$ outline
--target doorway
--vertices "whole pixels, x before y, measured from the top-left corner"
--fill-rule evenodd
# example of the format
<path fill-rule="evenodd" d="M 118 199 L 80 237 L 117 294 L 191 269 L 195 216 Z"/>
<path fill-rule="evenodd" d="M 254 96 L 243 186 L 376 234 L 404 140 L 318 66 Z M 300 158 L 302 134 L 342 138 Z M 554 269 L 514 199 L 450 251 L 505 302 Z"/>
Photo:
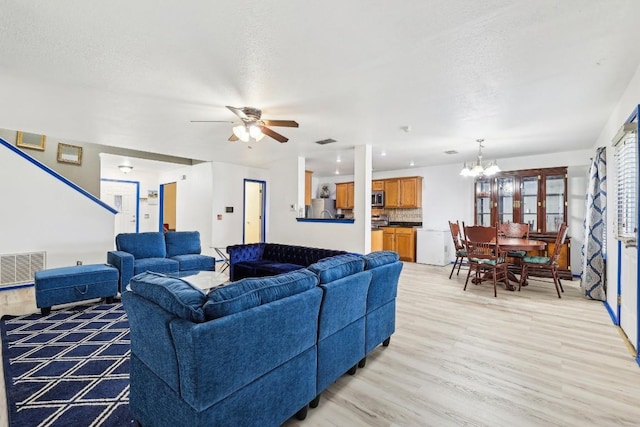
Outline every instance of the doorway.
<path fill-rule="evenodd" d="M 263 181 L 244 179 L 244 205 L 243 240 L 244 244 L 253 243 L 259 243 L 264 242 L 265 236 L 265 205 L 266 183 L 267 182 Z"/>
<path fill-rule="evenodd" d="M 140 183 L 137 181 L 131 181 L 108 179 L 101 179 L 100 199 L 118 212 L 115 216 L 114 231 L 115 236 L 121 233 L 139 233 L 139 201 Z"/>
<path fill-rule="evenodd" d="M 177 194 L 177 183 L 173 182 L 174 183 L 160 184 L 160 212 L 161 212 L 159 224 L 159 229 L 162 231 L 176 231 L 176 216 Z"/>

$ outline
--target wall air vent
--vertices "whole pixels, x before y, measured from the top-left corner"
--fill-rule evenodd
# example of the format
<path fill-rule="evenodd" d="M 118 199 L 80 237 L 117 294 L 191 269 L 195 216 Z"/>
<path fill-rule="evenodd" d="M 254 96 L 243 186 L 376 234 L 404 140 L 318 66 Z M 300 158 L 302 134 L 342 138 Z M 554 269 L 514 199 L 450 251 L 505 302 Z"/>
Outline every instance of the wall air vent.
<path fill-rule="evenodd" d="M 27 253 L 0 255 L 0 286 L 21 284 L 33 282 L 35 272 L 45 269 L 46 263 L 46 252 L 35 252 L 31 253 Z"/>
<path fill-rule="evenodd" d="M 324 145 L 337 142 L 337 141 L 331 138 L 328 138 L 323 140 L 317 141 L 315 143 L 320 145 Z"/>
<path fill-rule="evenodd" d="M 444 153 L 449 155 L 458 154 L 458 151 L 454 150 L 448 150 L 444 152 Z"/>

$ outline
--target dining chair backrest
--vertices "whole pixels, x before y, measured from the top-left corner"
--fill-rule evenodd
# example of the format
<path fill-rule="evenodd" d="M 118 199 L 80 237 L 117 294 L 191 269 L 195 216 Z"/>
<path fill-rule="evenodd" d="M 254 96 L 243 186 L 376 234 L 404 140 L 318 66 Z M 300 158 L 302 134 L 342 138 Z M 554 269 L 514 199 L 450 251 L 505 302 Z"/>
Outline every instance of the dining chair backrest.
<path fill-rule="evenodd" d="M 554 248 L 549 260 L 549 264 L 555 264 L 559 258 L 561 250 L 567 235 L 568 227 L 565 223 L 561 223 L 557 234 Z"/>
<path fill-rule="evenodd" d="M 449 225 L 456 252 L 457 251 L 465 248 L 463 241 L 464 241 L 461 231 L 461 229 L 458 221 L 455 222 L 449 221 Z"/>
<path fill-rule="evenodd" d="M 516 238 L 520 238 L 529 239 L 529 234 L 530 228 L 528 223 L 519 223 L 508 222 L 499 224 L 499 233 L 505 237 Z"/>
<path fill-rule="evenodd" d="M 465 235 L 466 237 L 465 242 L 467 246 L 467 255 L 470 260 L 475 259 L 483 259 L 496 260 L 501 254 L 498 243 L 498 227 L 470 226 L 464 229 Z"/>

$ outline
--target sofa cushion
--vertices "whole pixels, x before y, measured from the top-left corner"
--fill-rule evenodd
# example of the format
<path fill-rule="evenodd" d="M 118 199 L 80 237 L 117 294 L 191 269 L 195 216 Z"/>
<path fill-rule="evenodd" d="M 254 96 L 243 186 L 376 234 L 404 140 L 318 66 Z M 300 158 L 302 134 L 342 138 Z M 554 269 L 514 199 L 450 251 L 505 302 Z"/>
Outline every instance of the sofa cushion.
<path fill-rule="evenodd" d="M 133 275 L 143 273 L 147 271 L 151 271 L 159 273 L 168 273 L 175 272 L 179 271 L 179 265 L 178 261 L 166 258 L 146 258 L 142 259 L 138 259 L 134 261 L 134 268 Z"/>
<path fill-rule="evenodd" d="M 178 232 L 165 232 L 166 252 L 166 256 L 170 258 L 178 255 L 197 254 L 201 254 L 201 248 L 200 233 L 197 231 L 182 231 Z"/>
<path fill-rule="evenodd" d="M 363 256 L 365 263 L 365 269 L 369 270 L 370 269 L 378 267 L 382 265 L 390 264 L 399 260 L 399 254 L 393 251 L 376 251 Z"/>
<path fill-rule="evenodd" d="M 262 263 L 256 266 L 255 269 L 256 274 L 262 276 L 266 276 L 275 275 L 297 270 L 304 268 L 304 266 L 296 264 L 278 262 L 274 262 Z"/>
<path fill-rule="evenodd" d="M 182 279 L 170 277 L 158 273 L 150 272 L 146 272 L 137 275 L 132 278 L 129 285 L 131 291 L 157 304 L 167 311 L 182 319 L 189 320 L 189 321 L 199 323 L 205 320 L 203 309 L 206 298 L 203 292 Z"/>
<path fill-rule="evenodd" d="M 353 254 L 342 254 L 323 259 L 309 266 L 308 269 L 317 274 L 322 285 L 350 275 L 360 272 L 364 270 L 364 261 L 361 256 Z"/>
<path fill-rule="evenodd" d="M 213 319 L 229 315 L 297 294 L 316 287 L 318 283 L 318 279 L 316 275 L 305 269 L 279 275 L 262 278 L 247 278 L 212 290 L 208 293 L 206 302 L 203 308 L 206 319 Z"/>
<path fill-rule="evenodd" d="M 117 250 L 127 252 L 133 255 L 135 259 L 154 258 L 162 258 L 166 257 L 165 239 L 163 233 L 157 232 L 147 232 L 143 233 L 121 233 L 116 236 L 116 244 Z"/>
<path fill-rule="evenodd" d="M 196 254 L 187 254 L 183 255 L 177 255 L 170 258 L 176 261 L 179 263 L 179 271 L 192 270 L 208 270 L 213 271 L 215 268 L 215 262 L 214 258 L 209 256 Z"/>

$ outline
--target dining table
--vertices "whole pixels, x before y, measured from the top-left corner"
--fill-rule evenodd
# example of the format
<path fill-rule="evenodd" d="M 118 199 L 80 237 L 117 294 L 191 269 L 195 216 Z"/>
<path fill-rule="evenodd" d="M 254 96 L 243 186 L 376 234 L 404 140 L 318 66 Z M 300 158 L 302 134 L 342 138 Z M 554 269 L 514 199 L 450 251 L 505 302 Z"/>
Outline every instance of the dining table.
<path fill-rule="evenodd" d="M 505 237 L 498 236 L 498 244 L 501 249 L 507 251 L 536 251 L 546 249 L 546 242 L 540 240 L 519 238 Z M 507 273 L 509 281 L 513 281 L 517 284 L 519 283 L 519 279 L 512 271 L 508 270 Z M 516 287 L 510 283 L 505 283 L 506 290 L 515 291 Z M 525 282 L 522 286 L 526 286 Z"/>

